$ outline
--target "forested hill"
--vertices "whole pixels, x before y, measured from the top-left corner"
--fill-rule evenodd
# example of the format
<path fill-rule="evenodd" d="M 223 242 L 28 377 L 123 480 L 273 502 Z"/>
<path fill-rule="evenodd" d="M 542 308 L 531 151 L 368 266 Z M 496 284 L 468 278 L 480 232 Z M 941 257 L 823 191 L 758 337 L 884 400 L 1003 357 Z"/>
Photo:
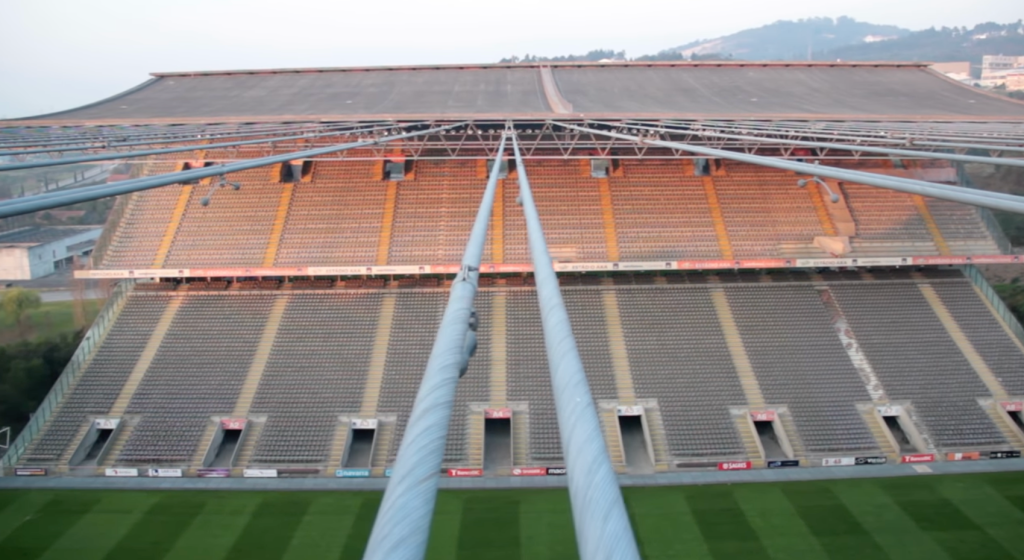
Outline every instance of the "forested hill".
<path fill-rule="evenodd" d="M 876 60 L 890 61 L 901 60 L 939 62 L 970 60 L 973 66 L 980 66 L 983 54 L 1024 55 L 1024 25 L 1020 20 L 1009 24 L 985 23 L 977 25 L 971 30 L 965 27 L 932 29 L 913 32 L 897 39 L 872 43 L 853 44 L 829 49 L 821 49 L 814 57 L 821 60 L 849 60 L 853 61 Z"/>

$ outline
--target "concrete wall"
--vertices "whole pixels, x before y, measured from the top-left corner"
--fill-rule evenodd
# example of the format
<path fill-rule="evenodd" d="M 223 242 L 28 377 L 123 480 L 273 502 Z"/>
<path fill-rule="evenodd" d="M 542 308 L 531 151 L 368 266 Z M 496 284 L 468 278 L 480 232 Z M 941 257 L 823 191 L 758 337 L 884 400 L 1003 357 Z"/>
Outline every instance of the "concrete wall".
<path fill-rule="evenodd" d="M 6 247 L 0 249 L 0 280 L 27 280 L 31 278 L 28 251 L 28 247 Z"/>
<path fill-rule="evenodd" d="M 97 228 L 90 230 L 86 230 L 52 242 L 33 246 L 20 246 L 0 248 L 0 280 L 28 280 L 42 277 L 51 274 L 55 271 L 55 262 L 60 261 L 80 253 L 69 251 L 70 246 L 87 241 L 95 241 L 101 234 L 103 228 Z"/>

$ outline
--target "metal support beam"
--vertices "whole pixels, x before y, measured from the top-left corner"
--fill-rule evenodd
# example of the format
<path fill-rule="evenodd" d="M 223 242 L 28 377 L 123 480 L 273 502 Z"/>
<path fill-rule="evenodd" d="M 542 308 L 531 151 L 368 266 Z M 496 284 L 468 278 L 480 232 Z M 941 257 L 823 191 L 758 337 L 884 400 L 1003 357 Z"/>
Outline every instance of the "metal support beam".
<path fill-rule="evenodd" d="M 305 158 L 400 140 L 439 132 L 464 124 L 460 123 L 425 130 L 386 137 L 379 139 L 348 143 L 213 166 L 204 168 L 122 181 L 113 183 L 48 193 L 0 202 L 0 218 L 30 213 L 113 196 L 179 183 L 189 182 L 209 177 Z"/>
<path fill-rule="evenodd" d="M 628 139 L 638 143 L 675 149 L 712 157 L 737 161 L 805 174 L 852 182 L 961 203 L 1017 213 L 1024 214 L 1024 197 L 1004 195 L 960 187 L 955 187 L 916 180 L 886 176 L 814 164 L 810 164 L 740 153 L 694 145 L 650 139 L 607 131 L 598 130 L 562 123 L 557 123 L 562 127 L 615 138 Z"/>
<path fill-rule="evenodd" d="M 394 128 L 390 125 L 387 126 L 350 130 L 334 130 L 327 132 L 239 141 L 210 144 L 202 144 L 129 152 L 110 152 L 58 159 L 22 162 L 0 165 L 0 172 L 7 171 L 57 166 L 102 161 L 106 161 L 201 150 L 206 150 L 249 145 L 267 144 L 277 142 L 333 136 L 356 134 L 360 134 Z"/>
<path fill-rule="evenodd" d="M 608 453 L 597 413 L 547 246 L 541 223 L 517 141 L 513 135 L 513 146 L 516 162 L 521 202 L 523 206 L 541 316 L 543 332 L 566 468 L 578 550 L 582 560 L 639 560 L 639 553 L 619 486 Z"/>
<path fill-rule="evenodd" d="M 479 270 L 491 216 L 506 139 L 503 135 L 461 263 L 461 270 L 452 284 L 450 295 L 402 441 L 395 463 L 364 554 L 364 560 L 420 560 L 425 557 L 450 419 L 454 402 L 457 383 L 469 359 L 465 352 L 479 276 Z"/>

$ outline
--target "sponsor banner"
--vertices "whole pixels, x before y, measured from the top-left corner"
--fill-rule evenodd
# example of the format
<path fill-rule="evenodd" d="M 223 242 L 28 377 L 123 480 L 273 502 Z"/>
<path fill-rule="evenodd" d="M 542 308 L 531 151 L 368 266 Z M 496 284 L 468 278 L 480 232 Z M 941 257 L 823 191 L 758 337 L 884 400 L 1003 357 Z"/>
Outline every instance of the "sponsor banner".
<path fill-rule="evenodd" d="M 370 469 L 345 468 L 343 469 L 338 469 L 334 472 L 336 477 L 347 478 L 365 478 L 370 476 Z"/>
<path fill-rule="evenodd" d="M 642 416 L 644 412 L 644 408 L 641 406 L 617 406 L 616 409 L 617 416 Z"/>
<path fill-rule="evenodd" d="M 376 429 L 378 426 L 378 419 L 351 419 L 350 424 L 351 429 Z"/>
<path fill-rule="evenodd" d="M 429 267 L 425 265 L 420 266 L 414 265 L 406 265 L 400 266 L 396 265 L 394 266 L 379 266 L 367 267 L 371 270 L 369 273 L 374 275 L 389 274 L 417 274 L 429 272 Z"/>
<path fill-rule="evenodd" d="M 479 477 L 483 476 L 483 470 L 478 468 L 453 468 L 447 470 L 449 477 Z"/>
<path fill-rule="evenodd" d="M 177 277 L 186 277 L 192 274 L 190 269 L 137 269 L 135 270 L 128 270 L 129 277 L 142 278 L 154 278 Z"/>
<path fill-rule="evenodd" d="M 913 264 L 932 265 L 942 265 L 967 264 L 971 262 L 971 258 L 964 256 L 924 256 L 922 257 L 913 257 Z"/>
<path fill-rule="evenodd" d="M 243 418 L 231 418 L 227 419 L 221 419 L 221 425 L 224 430 L 242 430 L 246 427 L 247 419 Z"/>
<path fill-rule="evenodd" d="M 532 264 L 487 264 L 481 266 L 481 272 L 486 273 L 513 273 L 532 272 L 533 268 Z M 458 272 L 458 265 L 453 265 L 457 269 L 453 272 Z"/>
<path fill-rule="evenodd" d="M 799 467 L 799 460 L 776 460 L 774 461 L 767 461 L 767 468 L 778 468 Z"/>
<path fill-rule="evenodd" d="M 169 478 L 179 478 L 183 476 L 183 472 L 182 469 L 156 468 L 150 468 L 147 472 L 148 477 Z"/>
<path fill-rule="evenodd" d="M 638 270 L 642 271 L 651 270 L 669 270 L 675 268 L 675 261 L 648 261 L 646 262 L 623 262 L 613 263 L 613 269 L 622 270 Z"/>
<path fill-rule="evenodd" d="M 740 268 L 764 269 L 765 268 L 780 268 L 793 266 L 793 261 L 788 259 L 757 259 L 753 260 L 744 260 L 740 261 Z"/>
<path fill-rule="evenodd" d="M 243 469 L 243 478 L 278 478 L 278 471 L 275 469 Z"/>
<path fill-rule="evenodd" d="M 934 462 L 935 458 L 935 454 L 913 454 L 909 455 L 904 455 L 900 458 L 902 463 L 917 463 Z"/>
<path fill-rule="evenodd" d="M 545 467 L 518 467 L 512 469 L 512 476 L 547 476 L 549 470 Z"/>
<path fill-rule="evenodd" d="M 206 478 L 226 478 L 230 477 L 230 469 L 206 468 L 202 468 L 196 470 L 197 477 Z"/>
<path fill-rule="evenodd" d="M 902 415 L 903 413 L 902 407 L 898 405 L 885 405 L 879 406 L 877 408 L 878 413 L 883 417 L 897 417 Z"/>
<path fill-rule="evenodd" d="M 853 266 L 898 266 L 911 264 L 911 259 L 907 257 L 891 257 L 889 258 L 858 258 L 852 259 L 853 263 Z"/>
<path fill-rule="evenodd" d="M 461 265 L 455 264 L 445 264 L 443 265 L 431 265 L 427 267 L 429 272 L 437 274 L 457 274 L 461 269 Z M 483 272 L 484 266 L 488 266 L 493 267 L 494 265 L 481 265 L 481 272 Z"/>
<path fill-rule="evenodd" d="M 823 258 L 819 259 L 796 259 L 796 267 L 812 267 L 816 268 L 821 267 L 844 267 L 857 266 L 853 263 L 858 259 L 844 258 Z"/>
<path fill-rule="evenodd" d="M 975 264 L 1011 264 L 1024 262 L 1024 258 L 1020 255 L 979 255 L 968 257 L 968 259 Z"/>
<path fill-rule="evenodd" d="M 566 467 L 548 467 L 547 470 L 547 476 L 562 476 L 566 475 L 567 471 Z"/>
<path fill-rule="evenodd" d="M 391 477 L 392 475 L 392 470 L 391 468 L 387 468 L 386 470 L 385 468 L 384 475 L 386 477 Z"/>
<path fill-rule="evenodd" d="M 1021 451 L 1017 450 L 1007 450 L 1005 451 L 992 451 L 988 454 L 990 459 L 998 459 L 1021 458 Z"/>
<path fill-rule="evenodd" d="M 47 476 L 47 468 L 15 468 L 14 472 L 15 476 Z"/>
<path fill-rule="evenodd" d="M 116 429 L 119 424 L 120 419 L 112 418 L 108 418 L 104 419 L 98 419 L 94 420 L 94 428 L 102 430 L 111 430 Z"/>
<path fill-rule="evenodd" d="M 963 452 L 959 453 L 947 453 L 947 460 L 950 461 L 978 460 L 980 459 L 980 452 Z"/>
<path fill-rule="evenodd" d="M 1019 412 L 1024 411 L 1024 401 L 1011 401 L 1007 402 L 1001 402 L 1000 405 L 1005 411 L 1010 412 Z"/>
<path fill-rule="evenodd" d="M 557 262 L 553 264 L 555 270 L 568 272 L 575 271 L 607 271 L 618 270 L 618 263 L 612 263 L 608 262 L 602 263 L 575 263 L 577 262 L 563 263 Z"/>
<path fill-rule="evenodd" d="M 720 471 L 743 470 L 748 470 L 752 468 L 752 463 L 749 461 L 729 461 L 718 463 L 717 468 Z"/>
<path fill-rule="evenodd" d="M 139 477 L 139 470 L 136 468 L 105 468 L 105 476 L 110 477 Z"/>
<path fill-rule="evenodd" d="M 190 269 L 191 276 L 196 277 L 210 277 L 267 276 L 290 276 L 297 275 L 302 276 L 310 274 L 306 267 L 272 268 L 264 268 L 260 267 L 246 268 L 241 268 L 226 268 Z"/>
<path fill-rule="evenodd" d="M 347 267 L 307 267 L 307 273 L 312 276 L 338 276 L 361 275 L 366 273 L 367 267 L 351 266 Z"/>
<path fill-rule="evenodd" d="M 848 466 L 852 466 L 856 464 L 856 459 L 853 457 L 839 457 L 835 458 L 826 458 L 822 459 L 822 467 Z"/>
<path fill-rule="evenodd" d="M 95 279 L 114 278 L 128 278 L 128 270 L 76 270 L 72 275 L 76 278 Z"/>
<path fill-rule="evenodd" d="M 718 463 L 711 461 L 679 461 L 675 463 L 675 468 L 686 469 L 695 469 L 699 468 L 702 469 L 713 468 L 717 467 Z"/>
<path fill-rule="evenodd" d="M 741 262 L 739 261 L 715 260 L 706 260 L 702 261 L 676 261 L 676 269 L 691 270 L 718 269 L 726 269 L 739 268 Z"/>
<path fill-rule="evenodd" d="M 858 457 L 854 460 L 856 465 L 881 465 L 887 463 L 887 457 L 883 456 L 871 456 L 867 457 Z"/>
<path fill-rule="evenodd" d="M 773 410 L 768 410 L 764 411 L 750 411 L 751 419 L 756 422 L 770 422 L 776 420 L 776 412 Z"/>
<path fill-rule="evenodd" d="M 511 419 L 513 414 L 512 409 L 508 408 L 489 408 L 484 411 L 485 419 Z"/>

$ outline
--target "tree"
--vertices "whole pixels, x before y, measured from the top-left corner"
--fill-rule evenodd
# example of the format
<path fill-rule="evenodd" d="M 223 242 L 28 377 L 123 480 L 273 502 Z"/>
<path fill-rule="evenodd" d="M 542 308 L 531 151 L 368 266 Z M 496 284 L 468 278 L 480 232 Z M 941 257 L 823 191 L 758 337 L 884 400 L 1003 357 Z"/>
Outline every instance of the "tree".
<path fill-rule="evenodd" d="M 30 310 L 40 307 L 41 303 L 41 298 L 37 292 L 18 287 L 15 287 L 4 291 L 0 305 L 7 314 L 14 318 L 18 325 L 19 332 L 23 338 L 25 335 L 25 315 Z"/>

